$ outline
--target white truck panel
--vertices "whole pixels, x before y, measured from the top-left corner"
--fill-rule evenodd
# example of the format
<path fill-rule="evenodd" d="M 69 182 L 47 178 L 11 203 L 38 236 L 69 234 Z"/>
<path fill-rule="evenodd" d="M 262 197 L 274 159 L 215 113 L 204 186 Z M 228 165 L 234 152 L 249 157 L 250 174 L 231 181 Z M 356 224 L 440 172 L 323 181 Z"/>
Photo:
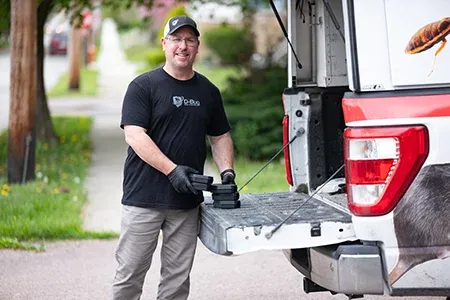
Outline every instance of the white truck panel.
<path fill-rule="evenodd" d="M 348 85 L 347 74 L 347 68 L 345 48 L 345 44 L 334 24 L 330 15 L 326 10 L 323 1 L 316 1 L 316 19 L 318 23 L 315 27 L 316 42 L 317 48 L 317 55 L 316 59 L 317 63 L 317 86 L 322 87 L 343 86 Z M 329 3 L 340 27 L 343 32 L 344 30 L 344 26 L 342 2 L 341 1 L 331 0 Z"/>
<path fill-rule="evenodd" d="M 290 48 L 288 48 L 288 87 L 292 87 L 293 75 L 297 86 L 316 86 L 321 87 L 344 86 L 348 85 L 347 74 L 347 64 L 345 48 L 345 44 L 334 24 L 330 15 L 327 11 L 322 0 L 313 2 L 310 11 L 306 1 L 304 5 L 301 9 L 295 9 L 295 0 L 289 0 L 288 5 L 288 35 L 293 45 L 300 62 L 302 65 L 302 69 L 298 68 L 297 63 Z M 330 5 L 342 31 L 344 30 L 344 22 L 342 9 L 342 2 L 338 0 L 330 0 Z"/>
<path fill-rule="evenodd" d="M 428 24 L 438 21 L 447 16 L 446 12 L 450 10 L 450 2 L 443 0 L 436 0 L 428 5 L 421 0 L 374 0 L 370 1 L 358 0 L 344 0 L 344 8 L 347 12 L 348 5 L 353 4 L 353 15 L 346 15 L 345 29 L 347 38 L 346 49 L 348 58 L 357 57 L 357 62 L 349 61 L 348 69 L 350 80 L 350 89 L 357 92 L 362 91 L 396 90 L 418 88 L 446 87 L 450 85 L 450 76 L 444 64 L 450 60 L 450 51 L 443 49 L 437 57 L 436 64 L 432 73 L 434 59 L 436 50 L 441 46 L 442 42 L 438 41 L 428 49 L 414 54 L 404 52 L 409 42 L 419 29 Z M 355 26 L 353 33 L 350 26 L 353 17 Z M 429 33 L 427 38 L 433 38 Z"/>

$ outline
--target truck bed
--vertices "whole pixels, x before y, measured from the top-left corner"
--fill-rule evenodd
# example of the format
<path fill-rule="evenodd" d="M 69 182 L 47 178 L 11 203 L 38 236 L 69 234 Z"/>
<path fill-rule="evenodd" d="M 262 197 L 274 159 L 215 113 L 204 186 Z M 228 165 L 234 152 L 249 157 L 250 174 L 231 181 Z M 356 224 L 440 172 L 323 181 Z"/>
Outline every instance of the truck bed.
<path fill-rule="evenodd" d="M 275 193 L 251 194 L 240 195 L 241 207 L 236 209 L 222 209 L 214 208 L 211 196 L 205 196 L 205 201 L 201 206 L 201 223 L 199 237 L 203 244 L 211 251 L 217 254 L 224 255 L 238 254 L 265 249 L 271 250 L 278 249 L 286 249 L 312 247 L 339 243 L 356 239 L 351 221 L 351 216 L 345 207 L 341 205 L 345 196 L 332 197 L 333 201 L 326 198 L 322 195 L 312 198 L 305 203 L 309 196 L 304 194 L 291 192 L 279 192 Z M 305 204 L 268 240 L 265 235 L 282 221 L 302 204 Z"/>

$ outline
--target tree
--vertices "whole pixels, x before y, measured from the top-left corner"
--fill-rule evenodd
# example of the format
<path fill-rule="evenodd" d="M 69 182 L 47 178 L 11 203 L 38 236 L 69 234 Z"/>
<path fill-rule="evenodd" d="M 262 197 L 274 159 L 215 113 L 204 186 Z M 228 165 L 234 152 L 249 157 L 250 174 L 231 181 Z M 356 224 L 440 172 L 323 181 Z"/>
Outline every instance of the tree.
<path fill-rule="evenodd" d="M 38 6 L 37 13 L 37 74 L 36 72 L 37 80 L 36 97 L 37 101 L 36 110 L 36 121 L 35 125 L 36 129 L 36 138 L 48 141 L 56 140 L 56 136 L 54 130 L 47 102 L 47 98 L 46 94 L 44 76 L 44 28 L 47 18 L 54 6 L 54 0 L 42 0 Z"/>
<path fill-rule="evenodd" d="M 8 152 L 8 180 L 13 183 L 26 181 L 34 179 L 35 150 L 34 127 L 34 123 L 36 100 L 36 36 L 35 31 L 37 19 L 36 16 L 36 0 L 15 0 L 11 2 L 11 47 L 12 51 L 11 58 L 10 89 L 11 97 L 10 108 L 11 114 L 15 117 L 9 119 Z M 28 168 L 29 164 L 33 168 Z"/>

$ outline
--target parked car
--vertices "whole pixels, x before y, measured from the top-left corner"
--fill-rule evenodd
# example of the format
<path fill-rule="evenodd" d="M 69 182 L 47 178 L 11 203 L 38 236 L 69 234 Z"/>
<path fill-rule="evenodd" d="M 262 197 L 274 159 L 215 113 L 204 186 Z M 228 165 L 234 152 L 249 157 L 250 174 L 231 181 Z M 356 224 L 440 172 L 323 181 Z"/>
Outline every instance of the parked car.
<path fill-rule="evenodd" d="M 68 35 L 66 31 L 63 31 L 58 33 L 54 31 L 51 35 L 49 46 L 49 53 L 50 55 L 61 54 L 67 54 L 68 39 Z"/>

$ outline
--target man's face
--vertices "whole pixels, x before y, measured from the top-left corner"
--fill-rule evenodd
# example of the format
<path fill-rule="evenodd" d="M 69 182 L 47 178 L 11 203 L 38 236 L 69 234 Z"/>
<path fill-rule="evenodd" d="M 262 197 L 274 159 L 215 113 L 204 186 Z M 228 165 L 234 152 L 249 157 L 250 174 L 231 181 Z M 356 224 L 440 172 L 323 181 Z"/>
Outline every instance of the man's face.
<path fill-rule="evenodd" d="M 199 41 L 193 30 L 188 26 L 184 26 L 179 29 L 172 34 L 161 40 L 164 52 L 165 52 L 167 62 L 173 67 L 179 69 L 192 69 L 193 64 L 197 53 L 198 53 Z"/>

